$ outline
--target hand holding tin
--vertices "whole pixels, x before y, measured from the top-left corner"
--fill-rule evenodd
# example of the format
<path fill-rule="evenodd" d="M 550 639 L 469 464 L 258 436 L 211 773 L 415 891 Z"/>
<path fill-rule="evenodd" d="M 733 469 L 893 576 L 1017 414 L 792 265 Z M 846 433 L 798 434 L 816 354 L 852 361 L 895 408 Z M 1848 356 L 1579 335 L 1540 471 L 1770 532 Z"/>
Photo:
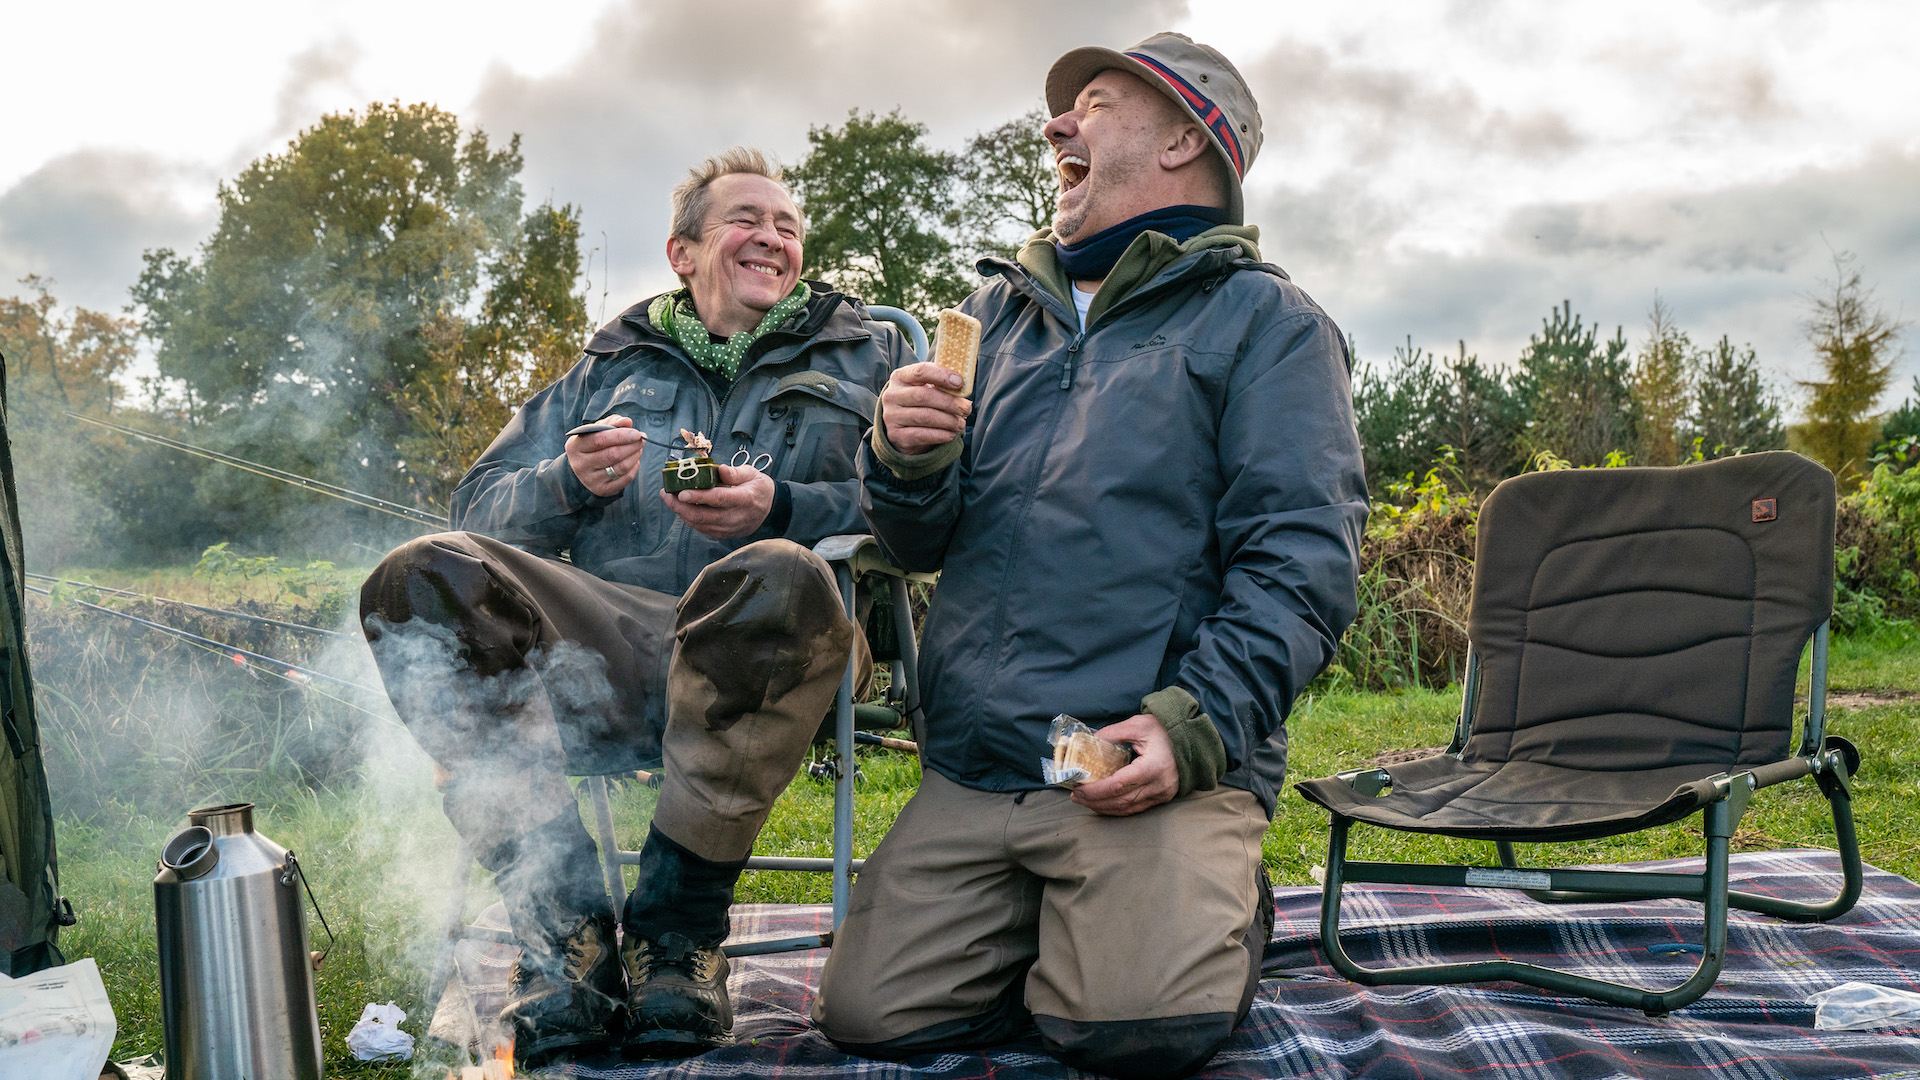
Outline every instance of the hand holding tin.
<path fill-rule="evenodd" d="M 718 483 L 712 487 L 686 489 L 673 492 L 663 490 L 662 496 L 669 508 L 692 528 L 714 539 L 728 539 L 747 535 L 759 529 L 772 509 L 775 493 L 775 480 L 750 465 L 737 466 L 712 464 Z"/>

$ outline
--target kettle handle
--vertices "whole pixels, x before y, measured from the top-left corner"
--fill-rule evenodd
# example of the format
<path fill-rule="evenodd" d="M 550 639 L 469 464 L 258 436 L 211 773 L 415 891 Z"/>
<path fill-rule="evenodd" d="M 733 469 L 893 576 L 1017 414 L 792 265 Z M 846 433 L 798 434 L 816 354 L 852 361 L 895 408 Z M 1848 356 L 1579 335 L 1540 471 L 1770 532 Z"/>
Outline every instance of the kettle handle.
<path fill-rule="evenodd" d="M 288 850 L 282 866 L 279 881 L 282 886 L 292 886 L 295 875 L 297 875 L 315 912 L 328 936 L 328 947 L 312 957 L 313 966 L 318 969 L 335 944 L 335 936 L 326 919 L 324 913 L 313 894 L 310 885 L 293 850 Z"/>

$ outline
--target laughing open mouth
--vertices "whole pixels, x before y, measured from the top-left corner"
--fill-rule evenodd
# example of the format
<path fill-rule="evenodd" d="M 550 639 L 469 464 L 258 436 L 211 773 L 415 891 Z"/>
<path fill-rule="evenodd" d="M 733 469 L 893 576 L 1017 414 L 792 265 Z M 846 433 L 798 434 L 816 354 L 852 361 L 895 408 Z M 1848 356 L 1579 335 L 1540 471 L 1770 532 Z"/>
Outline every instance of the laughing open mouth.
<path fill-rule="evenodd" d="M 783 271 L 769 265 L 760 263 L 741 263 L 744 268 L 759 274 L 771 277 L 779 277 Z"/>
<path fill-rule="evenodd" d="M 1075 154 L 1063 154 L 1057 160 L 1057 168 L 1063 184 L 1063 190 L 1070 190 L 1084 181 L 1089 173 L 1089 163 Z"/>

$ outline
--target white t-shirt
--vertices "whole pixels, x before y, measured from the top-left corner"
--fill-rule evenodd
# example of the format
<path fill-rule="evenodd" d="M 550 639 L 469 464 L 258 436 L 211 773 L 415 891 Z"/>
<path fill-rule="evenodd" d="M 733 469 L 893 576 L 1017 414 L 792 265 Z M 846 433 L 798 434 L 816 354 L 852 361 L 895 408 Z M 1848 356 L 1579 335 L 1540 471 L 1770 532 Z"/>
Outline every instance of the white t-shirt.
<path fill-rule="evenodd" d="M 1095 293 L 1083 290 L 1077 282 L 1071 286 L 1070 290 L 1079 321 L 1081 333 L 1085 332 L 1090 305 Z"/>

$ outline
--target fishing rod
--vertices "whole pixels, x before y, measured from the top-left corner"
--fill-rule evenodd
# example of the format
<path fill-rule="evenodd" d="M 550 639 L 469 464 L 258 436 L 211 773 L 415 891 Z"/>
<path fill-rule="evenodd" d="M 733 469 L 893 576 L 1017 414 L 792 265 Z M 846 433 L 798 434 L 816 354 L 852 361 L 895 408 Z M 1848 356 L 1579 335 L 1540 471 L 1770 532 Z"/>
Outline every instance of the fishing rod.
<path fill-rule="evenodd" d="M 172 438 L 68 410 L 65 415 L 74 419 L 257 475 L 282 482 L 419 524 L 424 524 L 443 530 L 449 526 L 448 518 L 387 500 Z"/>
<path fill-rule="evenodd" d="M 27 571 L 27 577 L 58 584 L 126 597 L 174 605 L 212 615 L 242 620 L 339 639 L 352 639 L 354 635 L 328 629 L 241 612 L 207 606 L 181 600 L 109 587 Z"/>
<path fill-rule="evenodd" d="M 267 665 L 269 672 L 274 666 L 310 679 L 317 679 L 370 694 L 379 694 L 375 689 L 356 682 L 208 638 L 174 627 L 125 612 L 69 597 L 65 602 L 96 612 L 111 615 L 188 641 L 237 658 L 243 657 Z M 49 597 L 54 595 L 51 589 L 25 584 L 26 591 Z"/>

